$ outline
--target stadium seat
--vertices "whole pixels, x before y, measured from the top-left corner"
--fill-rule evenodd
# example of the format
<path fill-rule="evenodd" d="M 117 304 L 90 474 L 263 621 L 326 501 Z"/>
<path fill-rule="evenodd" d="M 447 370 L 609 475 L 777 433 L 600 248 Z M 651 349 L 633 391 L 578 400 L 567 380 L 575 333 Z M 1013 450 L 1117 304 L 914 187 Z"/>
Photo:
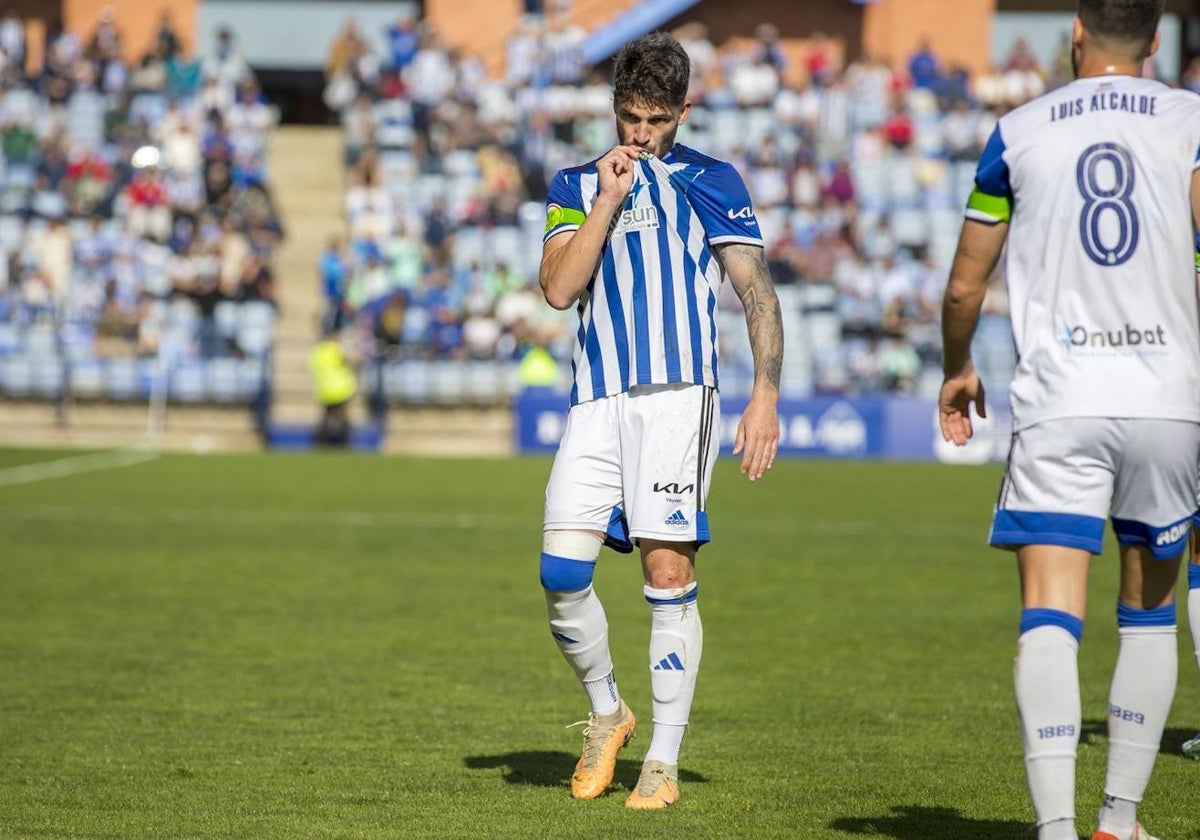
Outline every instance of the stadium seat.
<path fill-rule="evenodd" d="M 58 342 L 53 325 L 41 323 L 34 325 L 27 329 L 24 338 L 25 351 L 31 356 L 37 356 L 56 355 L 58 351 Z"/>
<path fill-rule="evenodd" d="M 8 322 L 0 322 L 0 356 L 8 355 L 20 351 L 23 345 L 20 329 L 15 324 Z"/>
<path fill-rule="evenodd" d="M 852 175 L 855 186 L 857 200 L 863 210 L 878 213 L 885 212 L 891 203 L 886 179 L 884 165 L 877 163 L 860 163 L 853 164 Z"/>
<path fill-rule="evenodd" d="M 898 208 L 892 216 L 891 229 L 896 240 L 899 245 L 909 247 L 919 247 L 927 244 L 929 237 L 929 228 L 927 214 L 923 210 L 916 208 Z"/>
<path fill-rule="evenodd" d="M 6 394 L 13 397 L 21 397 L 28 396 L 33 390 L 33 371 L 29 357 L 22 355 L 11 355 L 0 361 L 0 381 Z"/>
<path fill-rule="evenodd" d="M 412 147 L 415 136 L 412 126 L 396 123 L 381 124 L 376 131 L 375 140 L 381 149 L 406 149 Z"/>
<path fill-rule="evenodd" d="M 241 303 L 235 340 L 240 350 L 249 356 L 262 356 L 270 350 L 273 340 L 275 311 L 271 304 L 259 300 Z"/>
<path fill-rule="evenodd" d="M 130 358 L 114 358 L 108 360 L 104 368 L 104 392 L 107 397 L 115 401 L 128 401 L 137 399 L 144 394 L 141 381 L 141 371 L 137 360 Z"/>
<path fill-rule="evenodd" d="M 20 245 L 25 229 L 25 224 L 20 217 L 5 212 L 0 217 L 0 245 L 6 252 L 11 253 Z"/>
<path fill-rule="evenodd" d="M 432 388 L 432 379 L 430 367 L 430 363 L 416 360 L 400 362 L 398 381 L 398 396 L 401 403 L 417 406 L 426 404 L 430 401 Z"/>
<path fill-rule="evenodd" d="M 432 400 L 437 404 L 447 406 L 454 406 L 462 403 L 467 393 L 466 388 L 465 371 L 461 363 L 450 361 L 438 361 L 430 363 L 430 392 Z"/>
<path fill-rule="evenodd" d="M 218 335 L 227 339 L 232 339 L 236 335 L 239 323 L 240 305 L 231 301 L 219 301 L 214 308 L 214 319 Z"/>
<path fill-rule="evenodd" d="M 170 398 L 174 401 L 192 404 L 204 401 L 208 395 L 205 364 L 197 360 L 190 360 L 180 364 L 171 371 L 169 383 L 169 390 Z"/>
<path fill-rule="evenodd" d="M 47 398 L 57 397 L 63 393 L 65 381 L 65 367 L 61 359 L 54 355 L 30 356 L 30 367 L 32 391 L 36 396 Z"/>
<path fill-rule="evenodd" d="M 505 264 L 513 268 L 521 260 L 523 236 L 521 230 L 516 227 L 496 227 L 487 235 L 486 254 L 488 265 Z"/>
<path fill-rule="evenodd" d="M 447 176 L 454 178 L 468 178 L 477 179 L 480 173 L 476 155 L 472 150 L 460 149 L 448 153 L 443 159 L 443 170 Z"/>
<path fill-rule="evenodd" d="M 467 267 L 476 262 L 482 265 L 485 261 L 486 238 L 483 229 L 475 226 L 466 226 L 458 230 L 455 235 L 455 242 L 452 254 L 452 260 L 454 267 L 461 268 Z"/>
<path fill-rule="evenodd" d="M 210 360 L 206 366 L 206 392 L 211 400 L 221 403 L 232 403 L 241 400 L 243 396 L 240 381 L 240 360 L 233 358 L 225 357 Z"/>
<path fill-rule="evenodd" d="M 268 360 L 261 358 L 249 358 L 240 360 L 238 375 L 239 391 L 243 399 L 248 400 L 254 399 L 263 387 L 270 387 L 270 368 Z"/>
<path fill-rule="evenodd" d="M 504 383 L 500 363 L 492 361 L 471 361 L 464 364 L 465 389 L 467 401 L 472 404 L 482 406 L 494 405 L 502 401 Z"/>
<path fill-rule="evenodd" d="M 99 360 L 93 359 L 75 360 L 70 362 L 69 371 L 69 388 L 72 396 L 79 399 L 97 399 L 104 395 L 104 372 L 103 365 Z"/>
<path fill-rule="evenodd" d="M 405 99 L 386 99 L 377 103 L 374 107 L 375 117 L 380 123 L 391 124 L 412 125 L 413 120 L 411 103 Z"/>

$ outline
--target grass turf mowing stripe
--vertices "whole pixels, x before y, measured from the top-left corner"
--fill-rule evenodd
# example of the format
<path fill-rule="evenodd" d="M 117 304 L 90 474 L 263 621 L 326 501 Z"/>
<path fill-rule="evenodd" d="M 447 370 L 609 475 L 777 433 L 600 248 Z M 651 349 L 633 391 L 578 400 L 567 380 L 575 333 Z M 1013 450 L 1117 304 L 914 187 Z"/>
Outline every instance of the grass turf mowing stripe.
<path fill-rule="evenodd" d="M 59 478 L 64 478 L 86 473 L 122 468 L 154 460 L 158 457 L 158 453 L 141 450 L 114 450 L 33 463 L 0 469 L 0 487 L 19 485 Z"/>

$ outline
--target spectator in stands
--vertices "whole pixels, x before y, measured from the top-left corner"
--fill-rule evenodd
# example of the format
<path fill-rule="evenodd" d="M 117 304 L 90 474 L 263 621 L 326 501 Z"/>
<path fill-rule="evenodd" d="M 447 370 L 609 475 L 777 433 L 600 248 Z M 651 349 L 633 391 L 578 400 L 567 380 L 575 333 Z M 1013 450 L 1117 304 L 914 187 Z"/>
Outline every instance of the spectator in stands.
<path fill-rule="evenodd" d="M 394 22 L 387 27 L 386 32 L 389 49 L 389 65 L 392 70 L 403 71 L 413 60 L 418 50 L 420 43 L 420 36 L 416 18 L 410 10 L 403 10 Z"/>
<path fill-rule="evenodd" d="M 813 36 L 802 64 L 781 75 L 784 54 L 778 31 L 766 26 L 742 51 L 725 49 L 702 80 L 692 77 L 694 109 L 684 133 L 695 132 L 740 168 L 752 188 L 779 281 L 837 288 L 842 330 L 874 372 L 874 386 L 908 387 L 921 379 L 908 376 L 912 355 L 879 339 L 886 334 L 913 349 L 921 360 L 937 359 L 925 286 L 944 284 L 945 262 L 954 245 L 934 221 L 957 214 L 966 171 L 995 122 L 996 110 L 1030 93 L 1024 88 L 1011 92 L 1001 75 L 991 108 L 969 97 L 961 66 L 942 71 L 926 41 L 914 57 L 916 87 L 910 88 L 884 63 L 867 55 L 844 70 L 830 41 Z M 557 71 L 547 57 L 543 19 L 524 18 L 508 44 L 504 83 L 481 80 L 476 67 L 427 38 L 390 94 L 397 102 L 354 101 L 344 115 L 348 142 L 361 147 L 363 160 L 349 168 L 346 210 L 355 262 L 350 270 L 351 310 L 369 324 L 393 289 L 406 289 L 406 353 L 434 357 L 484 357 L 509 358 L 531 330 L 524 319 L 509 319 L 530 272 L 520 253 L 541 229 L 529 208 L 545 199 L 547 173 L 604 150 L 611 127 L 611 98 L 603 77 L 592 75 L 584 84 L 549 84 Z M 845 383 L 847 343 L 815 363 L 821 388 Z M 711 47 L 701 26 L 680 30 L 699 57 Z M 413 82 L 427 91 L 408 114 Z M 880 299 L 892 271 L 891 284 L 907 291 Z M 394 129 L 420 126 L 414 137 Z M 722 359 L 737 370 L 739 359 Z M 746 352 L 730 345 L 722 353 Z"/>
<path fill-rule="evenodd" d="M 5 66 L 15 68 L 19 75 L 23 76 L 26 57 L 26 44 L 24 23 L 14 9 L 8 8 L 0 19 L 0 50 L 3 54 L 3 62 Z"/>
<path fill-rule="evenodd" d="M 202 73 L 205 78 L 215 79 L 218 86 L 226 90 L 230 96 L 240 83 L 253 77 L 248 63 L 242 54 L 236 49 L 233 32 L 228 27 L 222 27 L 217 30 L 215 47 L 203 60 Z"/>
<path fill-rule="evenodd" d="M 707 26 L 701 21 L 692 21 L 681 26 L 672 34 L 687 53 L 689 58 L 691 75 L 689 94 L 693 101 L 701 101 L 703 92 L 706 88 L 709 75 L 716 69 L 718 58 L 716 48 L 710 39 Z"/>
<path fill-rule="evenodd" d="M 569 12 L 565 7 L 560 7 L 551 18 L 543 40 L 545 55 L 545 60 L 549 68 L 549 80 L 550 84 L 576 86 L 584 80 L 586 68 L 582 48 L 586 35 L 582 29 L 571 23 Z"/>
<path fill-rule="evenodd" d="M 322 295 L 325 305 L 325 311 L 322 317 L 322 323 L 325 330 L 339 331 L 346 326 L 347 307 L 346 298 L 349 270 L 343 241 L 339 236 L 329 240 L 318 261 Z"/>
<path fill-rule="evenodd" d="M 542 22 L 540 18 L 527 15 L 519 21 L 516 29 L 507 41 L 505 55 L 505 76 L 508 86 L 513 89 L 521 89 L 534 80 L 537 69 L 542 65 L 544 49 L 542 30 Z"/>
<path fill-rule="evenodd" d="M 437 106 L 447 98 L 455 88 L 456 80 L 455 70 L 448 53 L 435 32 L 430 29 L 423 33 L 420 46 L 404 75 L 405 85 L 411 99 L 414 129 L 428 141 L 430 128 Z"/>
<path fill-rule="evenodd" d="M 909 75 L 912 86 L 916 88 L 933 89 L 939 79 L 939 64 L 937 58 L 933 52 L 928 37 L 923 37 L 920 42 L 918 48 L 910 58 L 908 66 Z"/>

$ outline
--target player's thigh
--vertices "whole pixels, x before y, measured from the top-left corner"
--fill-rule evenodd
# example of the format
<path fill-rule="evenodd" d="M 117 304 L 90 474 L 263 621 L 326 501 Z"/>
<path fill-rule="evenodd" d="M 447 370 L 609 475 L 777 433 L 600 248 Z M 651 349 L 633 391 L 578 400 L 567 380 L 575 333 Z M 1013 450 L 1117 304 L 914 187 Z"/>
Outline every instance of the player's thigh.
<path fill-rule="evenodd" d="M 622 491 L 619 430 L 617 424 L 616 402 L 619 397 L 614 396 L 578 404 L 570 409 L 547 485 L 544 515 L 544 530 L 585 530 L 606 531 L 614 509 L 620 507 Z"/>
<path fill-rule="evenodd" d="M 1118 540 L 1123 546 L 1144 547 L 1155 559 L 1177 558 L 1185 549 L 1195 508 L 1200 450 L 1200 424 L 1182 421 L 1147 419 L 1127 419 L 1118 422 L 1116 447 L 1119 454 L 1112 507 L 1112 521 Z"/>
<path fill-rule="evenodd" d="M 720 413 L 719 397 L 714 388 L 696 385 L 663 385 L 632 389 L 621 416 L 623 489 L 631 536 L 672 543 L 702 544 L 710 538 L 705 508 L 714 462 L 718 454 Z"/>
<path fill-rule="evenodd" d="M 1104 529 L 1112 501 L 1116 466 L 1105 421 L 1092 418 L 1073 418 L 1043 422 L 1021 430 L 1015 434 L 996 506 L 990 542 L 994 546 L 1014 549 L 1029 545 L 1045 545 L 1084 550 L 1094 554 L 1102 549 Z"/>

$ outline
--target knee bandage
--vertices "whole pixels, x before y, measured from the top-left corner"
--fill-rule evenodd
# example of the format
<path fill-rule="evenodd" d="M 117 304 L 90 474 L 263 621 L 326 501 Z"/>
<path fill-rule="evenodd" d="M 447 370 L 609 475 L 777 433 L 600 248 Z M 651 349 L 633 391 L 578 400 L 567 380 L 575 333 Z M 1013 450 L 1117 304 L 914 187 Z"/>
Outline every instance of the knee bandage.
<path fill-rule="evenodd" d="M 544 535 L 540 564 L 540 577 L 543 588 L 550 592 L 577 592 L 587 589 L 592 583 L 596 561 L 602 544 L 601 539 L 589 533 L 568 531 L 547 531 Z"/>

